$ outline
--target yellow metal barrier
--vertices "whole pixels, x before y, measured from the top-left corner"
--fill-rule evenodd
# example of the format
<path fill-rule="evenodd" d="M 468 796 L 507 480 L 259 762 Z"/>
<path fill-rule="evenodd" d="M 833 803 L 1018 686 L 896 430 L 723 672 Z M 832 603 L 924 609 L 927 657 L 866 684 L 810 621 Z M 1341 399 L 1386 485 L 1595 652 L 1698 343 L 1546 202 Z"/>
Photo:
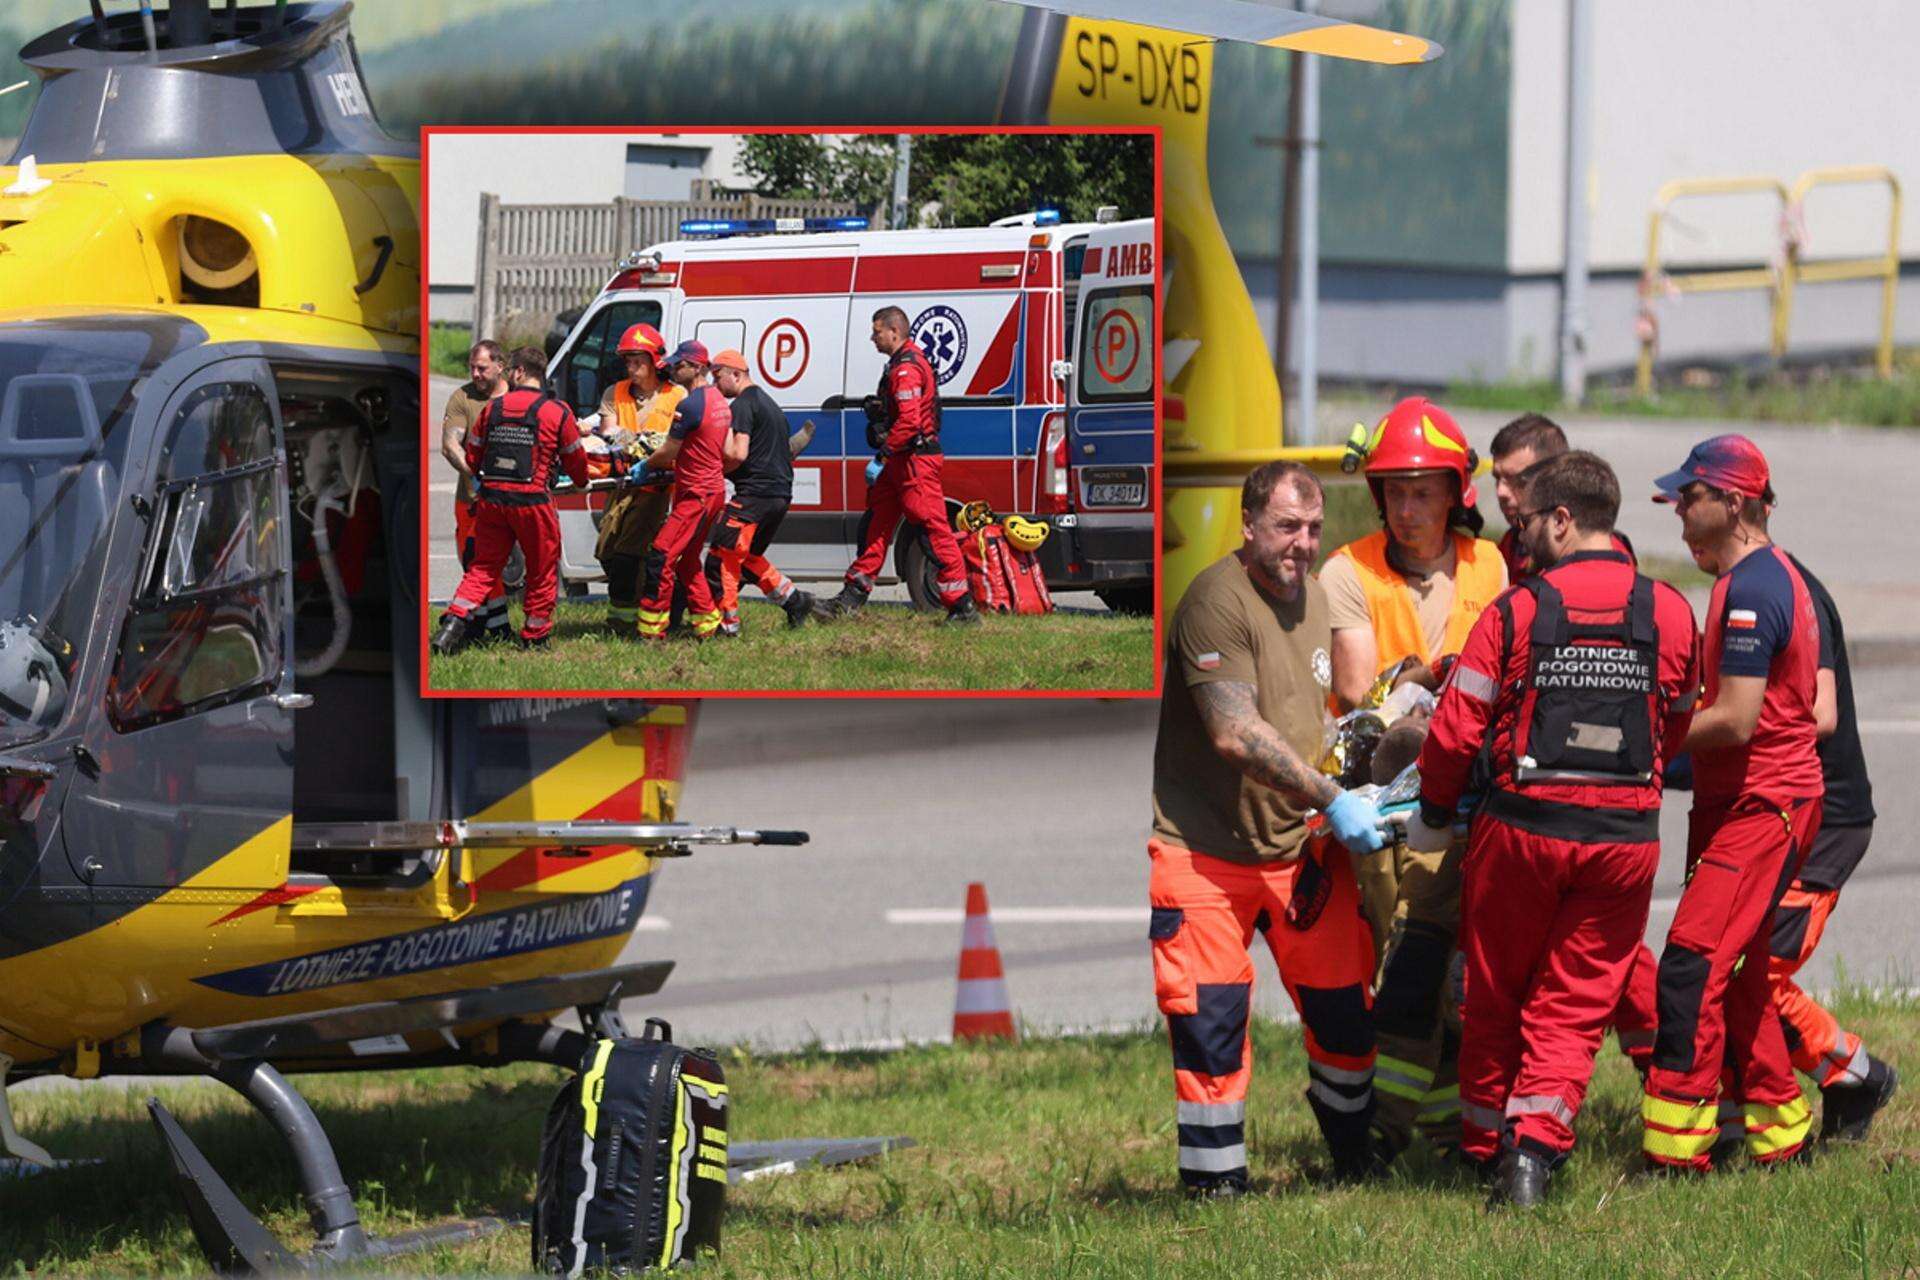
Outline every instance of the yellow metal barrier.
<path fill-rule="evenodd" d="M 1876 369 L 1881 378 L 1891 378 L 1895 305 L 1899 268 L 1898 238 L 1902 208 L 1902 191 L 1896 175 L 1884 166 L 1862 165 L 1814 169 L 1800 175 L 1789 192 L 1785 266 L 1775 316 L 1776 327 L 1773 347 L 1776 357 L 1785 351 L 1794 292 L 1798 282 L 1817 283 L 1876 278 L 1883 280 L 1880 333 L 1876 356 Z M 1804 246 L 1801 216 L 1807 194 L 1817 186 L 1867 184 L 1885 183 L 1891 196 L 1886 254 L 1873 257 L 1806 261 L 1801 257 Z"/>
<path fill-rule="evenodd" d="M 1647 256 L 1640 284 L 1640 312 L 1637 326 L 1640 345 L 1635 384 L 1637 394 L 1644 396 L 1652 392 L 1654 354 L 1657 341 L 1657 320 L 1652 310 L 1655 299 L 1670 292 L 1708 292 L 1762 289 L 1769 292 L 1775 357 L 1784 333 L 1782 271 L 1772 266 L 1767 267 L 1667 273 L 1662 267 L 1660 252 L 1661 229 L 1670 205 L 1679 199 L 1717 195 L 1747 195 L 1773 193 L 1778 202 L 1778 214 L 1783 218 L 1789 206 L 1788 188 L 1777 179 L 1758 175 L 1715 179 L 1693 179 L 1670 182 L 1658 189 L 1650 218 Z"/>

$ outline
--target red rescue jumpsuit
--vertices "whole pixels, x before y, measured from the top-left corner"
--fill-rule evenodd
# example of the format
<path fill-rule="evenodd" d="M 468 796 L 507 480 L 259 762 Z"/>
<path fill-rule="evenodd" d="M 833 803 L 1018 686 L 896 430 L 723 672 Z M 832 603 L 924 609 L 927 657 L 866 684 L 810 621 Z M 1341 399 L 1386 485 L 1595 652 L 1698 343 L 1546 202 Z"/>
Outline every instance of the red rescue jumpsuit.
<path fill-rule="evenodd" d="M 1770 987 L 1769 956 L 1773 915 L 1819 826 L 1823 790 L 1813 709 L 1819 638 L 1811 595 L 1786 555 L 1771 544 L 1752 552 L 1716 581 L 1708 613 L 1704 652 L 1704 705 L 1713 705 L 1723 675 L 1758 676 L 1767 680 L 1758 723 L 1747 745 L 1693 752 L 1695 797 L 1688 833 L 1687 880 L 1657 970 L 1659 1026 L 1643 1099 L 1643 1148 L 1650 1163 L 1673 1168 L 1708 1169 L 1718 1132 L 1721 1095 L 1743 1104 L 1748 1155 L 1761 1163 L 1793 1158 L 1805 1142 L 1812 1114 L 1796 1080 Z"/>
<path fill-rule="evenodd" d="M 1441 697 L 1420 761 L 1423 813 L 1434 826 L 1449 822 L 1485 745 L 1489 789 L 1473 820 L 1463 865 L 1462 946 L 1467 968 L 1460 1068 L 1463 1151 L 1478 1160 L 1492 1159 L 1504 1145 L 1557 1164 L 1574 1146 L 1573 1124 L 1591 1076 L 1593 1061 L 1645 929 L 1657 865 L 1661 764 L 1683 743 L 1701 670 L 1692 610 L 1677 590 L 1639 578 L 1625 553 L 1579 552 L 1504 594 L 1474 627 Z M 1618 781 L 1568 775 L 1611 773 Z"/>
<path fill-rule="evenodd" d="M 557 463 L 577 487 L 588 483 L 586 458 L 571 409 L 541 388 L 516 388 L 486 405 L 465 442 L 466 456 L 481 486 L 474 507 L 474 557 L 449 604 L 449 612 L 467 620 L 498 592 L 502 574 L 516 542 L 522 550 L 526 565 L 523 637 L 535 641 L 549 634 L 558 590 L 559 523 L 548 493 Z"/>
<path fill-rule="evenodd" d="M 880 477 L 868 491 L 866 540 L 846 575 L 846 582 L 863 593 L 871 591 L 902 517 L 923 529 L 930 542 L 937 568 L 936 595 L 949 608 L 969 592 L 965 565 L 948 516 L 941 478 L 940 413 L 937 399 L 938 379 L 921 349 L 908 340 L 889 359 L 881 379 L 879 393 L 887 433 L 883 445 L 885 459 Z"/>
<path fill-rule="evenodd" d="M 680 441 L 670 510 L 653 543 L 645 562 L 638 628 L 641 639 L 658 640 L 665 638 L 677 582 L 685 581 L 687 589 L 687 618 L 698 638 L 712 636 L 722 620 L 701 566 L 707 539 L 725 498 L 724 446 L 730 431 L 731 411 L 727 400 L 716 387 L 704 386 L 691 389 L 676 409 L 668 437 Z"/>

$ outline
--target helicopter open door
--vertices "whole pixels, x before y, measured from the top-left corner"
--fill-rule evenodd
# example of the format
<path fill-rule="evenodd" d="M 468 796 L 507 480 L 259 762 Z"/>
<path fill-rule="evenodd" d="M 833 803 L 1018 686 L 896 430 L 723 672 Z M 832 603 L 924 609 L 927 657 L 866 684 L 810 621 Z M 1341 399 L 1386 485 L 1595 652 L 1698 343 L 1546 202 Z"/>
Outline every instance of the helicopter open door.
<path fill-rule="evenodd" d="M 304 700 L 294 690 L 284 434 L 272 372 L 264 359 L 230 357 L 201 367 L 170 390 L 149 386 L 162 406 L 145 425 L 150 447 L 144 471 L 134 462 L 128 490 L 139 533 L 130 587 L 103 595 L 101 629 L 111 635 L 105 705 L 93 715 L 75 755 L 78 767 L 62 811 L 65 844 L 75 871 L 89 886 L 253 894 L 284 882 L 287 863 L 295 712 Z"/>

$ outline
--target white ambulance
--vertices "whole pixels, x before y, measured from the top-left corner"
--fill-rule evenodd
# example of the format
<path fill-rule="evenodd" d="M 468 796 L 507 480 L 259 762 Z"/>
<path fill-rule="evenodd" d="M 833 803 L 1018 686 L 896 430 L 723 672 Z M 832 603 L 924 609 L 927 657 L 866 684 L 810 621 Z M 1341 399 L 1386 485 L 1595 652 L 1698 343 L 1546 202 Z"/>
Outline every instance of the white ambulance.
<path fill-rule="evenodd" d="M 975 498 L 1053 526 L 1041 553 L 1053 590 L 1092 589 L 1112 607 L 1151 611 L 1154 579 L 1155 238 L 1153 221 L 1063 224 L 1042 213 L 979 228 L 901 231 L 776 229 L 776 223 L 683 223 L 682 239 L 649 247 L 630 256 L 586 310 L 549 362 L 549 385 L 583 415 L 595 412 L 604 387 L 625 375 L 615 344 L 632 323 L 651 323 L 673 344 L 688 340 L 743 351 L 755 380 L 779 402 L 793 424 L 816 422 L 813 444 L 795 460 L 795 501 L 768 556 L 796 580 L 838 581 L 856 553 L 865 504 L 865 470 L 872 457 L 861 400 L 875 391 L 884 362 L 869 340 L 872 314 L 885 305 L 901 306 L 940 380 L 944 490 L 951 508 Z M 602 576 L 593 555 L 597 520 L 612 482 L 598 481 L 585 492 L 560 490 L 563 583 L 576 595 Z M 889 567 L 923 608 L 932 603 L 930 557 L 922 539 L 903 526 Z"/>

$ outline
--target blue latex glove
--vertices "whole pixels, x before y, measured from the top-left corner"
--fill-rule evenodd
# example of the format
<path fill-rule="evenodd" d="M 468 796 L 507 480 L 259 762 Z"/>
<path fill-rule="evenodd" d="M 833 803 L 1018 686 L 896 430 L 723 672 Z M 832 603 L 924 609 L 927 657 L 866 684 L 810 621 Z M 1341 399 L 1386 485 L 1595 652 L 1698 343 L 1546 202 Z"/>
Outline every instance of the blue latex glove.
<path fill-rule="evenodd" d="M 865 483 L 870 487 L 876 483 L 882 472 L 884 464 L 882 459 L 877 456 L 865 467 Z"/>
<path fill-rule="evenodd" d="M 1381 817 L 1375 802 L 1352 791 L 1343 791 L 1323 811 L 1337 839 L 1352 853 L 1375 852 L 1385 846 L 1386 838 L 1381 828 Z"/>
<path fill-rule="evenodd" d="M 625 474 L 625 484 L 637 487 L 644 484 L 648 477 L 648 460 L 643 458 L 629 468 Z"/>

